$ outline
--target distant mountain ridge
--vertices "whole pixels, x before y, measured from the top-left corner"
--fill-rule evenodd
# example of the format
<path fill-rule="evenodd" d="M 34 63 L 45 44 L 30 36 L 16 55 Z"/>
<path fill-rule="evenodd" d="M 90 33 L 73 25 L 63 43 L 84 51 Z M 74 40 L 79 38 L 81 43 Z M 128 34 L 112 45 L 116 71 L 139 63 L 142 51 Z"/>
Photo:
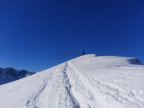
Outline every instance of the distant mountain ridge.
<path fill-rule="evenodd" d="M 25 77 L 30 75 L 35 74 L 26 70 L 17 70 L 13 68 L 0 68 L 0 85 L 14 81 Z"/>

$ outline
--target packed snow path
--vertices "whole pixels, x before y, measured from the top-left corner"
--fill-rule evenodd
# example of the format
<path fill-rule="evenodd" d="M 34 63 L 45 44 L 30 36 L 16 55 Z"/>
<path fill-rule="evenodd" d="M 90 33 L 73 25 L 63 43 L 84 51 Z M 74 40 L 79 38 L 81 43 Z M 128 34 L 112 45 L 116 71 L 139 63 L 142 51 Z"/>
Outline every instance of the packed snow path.
<path fill-rule="evenodd" d="M 0 86 L 0 107 L 3 108 L 144 108 L 144 67 L 137 59 L 133 58 L 107 56 L 104 56 L 86 55 L 66 62 L 44 71 L 36 73 L 37 74 L 22 79 L 17 81 Z"/>

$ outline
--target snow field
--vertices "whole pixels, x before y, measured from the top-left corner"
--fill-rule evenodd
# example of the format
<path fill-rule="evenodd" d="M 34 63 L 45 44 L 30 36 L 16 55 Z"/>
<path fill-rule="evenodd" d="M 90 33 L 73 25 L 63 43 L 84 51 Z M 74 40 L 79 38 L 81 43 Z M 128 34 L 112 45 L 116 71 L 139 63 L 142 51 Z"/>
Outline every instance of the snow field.
<path fill-rule="evenodd" d="M 54 67 L 35 74 L 11 83 L 8 83 L 0 86 L 0 102 L 1 108 L 144 108 L 144 67 L 137 59 L 133 58 L 124 57 L 108 56 L 96 56 L 93 54 L 91 55 L 87 55 L 83 56 L 73 59 L 61 64 Z"/>

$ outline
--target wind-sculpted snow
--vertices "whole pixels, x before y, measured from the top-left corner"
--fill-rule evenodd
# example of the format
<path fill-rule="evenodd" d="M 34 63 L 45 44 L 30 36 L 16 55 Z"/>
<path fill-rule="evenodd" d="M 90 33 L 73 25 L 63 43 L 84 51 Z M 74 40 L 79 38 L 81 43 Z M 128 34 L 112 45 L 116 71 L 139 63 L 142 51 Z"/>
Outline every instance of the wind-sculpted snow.
<path fill-rule="evenodd" d="M 136 60 L 138 59 L 124 57 L 105 56 L 85 55 L 86 56 L 79 57 L 66 62 L 49 69 L 35 74 L 14 82 L 0 86 L 0 107 L 3 108 L 144 108 L 144 87 L 143 83 L 144 79 L 144 66 L 139 64 L 141 63 Z M 137 62 L 130 62 L 131 59 Z"/>

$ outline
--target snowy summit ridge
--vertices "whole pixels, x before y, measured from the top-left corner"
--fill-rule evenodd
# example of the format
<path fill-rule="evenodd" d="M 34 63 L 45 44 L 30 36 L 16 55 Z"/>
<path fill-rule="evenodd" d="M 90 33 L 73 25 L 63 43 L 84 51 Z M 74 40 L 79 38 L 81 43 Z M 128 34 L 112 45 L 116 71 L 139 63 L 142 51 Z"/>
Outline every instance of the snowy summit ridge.
<path fill-rule="evenodd" d="M 108 56 L 95 56 L 94 54 L 90 54 L 73 59 L 68 61 L 46 70 L 39 72 L 35 74 L 13 82 L 0 86 L 0 102 L 1 108 L 144 108 L 144 84 L 143 86 L 144 78 L 144 67 L 140 61 L 135 58 L 124 57 Z"/>

